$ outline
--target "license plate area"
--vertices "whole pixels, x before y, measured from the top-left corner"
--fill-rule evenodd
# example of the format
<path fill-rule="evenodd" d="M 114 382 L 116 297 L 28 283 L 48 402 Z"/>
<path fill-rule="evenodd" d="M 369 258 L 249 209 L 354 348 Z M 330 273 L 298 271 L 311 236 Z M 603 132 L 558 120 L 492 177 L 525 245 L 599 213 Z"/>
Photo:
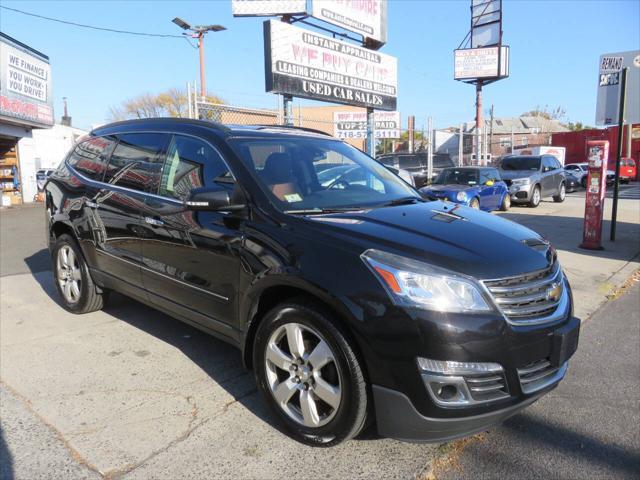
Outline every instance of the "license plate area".
<path fill-rule="evenodd" d="M 573 317 L 568 324 L 560 328 L 554 332 L 553 337 L 552 350 L 550 358 L 551 364 L 555 367 L 559 367 L 567 361 L 574 354 L 577 349 L 579 341 L 580 321 Z"/>

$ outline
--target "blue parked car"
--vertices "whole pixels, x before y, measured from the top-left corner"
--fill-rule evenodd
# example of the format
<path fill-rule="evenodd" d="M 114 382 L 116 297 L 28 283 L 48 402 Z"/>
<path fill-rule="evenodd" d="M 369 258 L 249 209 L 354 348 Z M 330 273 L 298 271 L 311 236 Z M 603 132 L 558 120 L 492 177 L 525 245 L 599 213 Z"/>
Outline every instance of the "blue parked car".
<path fill-rule="evenodd" d="M 453 167 L 443 169 L 431 185 L 423 187 L 419 190 L 423 197 L 434 200 L 436 199 L 461 204 L 485 211 L 501 210 L 506 211 L 510 208 L 511 202 L 507 185 L 503 182 L 497 169 L 490 167 Z"/>

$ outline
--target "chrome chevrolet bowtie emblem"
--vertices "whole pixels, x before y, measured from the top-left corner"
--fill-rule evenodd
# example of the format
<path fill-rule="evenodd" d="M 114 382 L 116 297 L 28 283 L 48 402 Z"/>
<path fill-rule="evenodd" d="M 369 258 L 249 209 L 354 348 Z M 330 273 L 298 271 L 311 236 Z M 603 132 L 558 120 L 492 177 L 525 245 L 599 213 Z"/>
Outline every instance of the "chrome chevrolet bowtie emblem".
<path fill-rule="evenodd" d="M 546 292 L 546 299 L 549 301 L 558 301 L 560 298 L 562 291 L 561 285 L 555 282 L 551 284 L 549 288 Z"/>

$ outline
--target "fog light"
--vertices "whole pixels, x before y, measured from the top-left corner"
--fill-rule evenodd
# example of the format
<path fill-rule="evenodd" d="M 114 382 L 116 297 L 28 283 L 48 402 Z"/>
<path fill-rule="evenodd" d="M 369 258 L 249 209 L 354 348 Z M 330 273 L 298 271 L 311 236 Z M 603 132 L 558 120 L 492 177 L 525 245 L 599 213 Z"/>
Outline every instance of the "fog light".
<path fill-rule="evenodd" d="M 442 361 L 418 357 L 417 360 L 418 366 L 421 370 L 434 373 L 448 375 L 463 375 L 484 373 L 497 372 L 502 372 L 503 368 L 500 364 L 494 363 L 459 362 L 457 361 Z"/>
<path fill-rule="evenodd" d="M 441 399 L 445 400 L 449 400 L 457 396 L 458 392 L 458 389 L 453 385 L 443 385 L 438 391 L 438 395 Z"/>

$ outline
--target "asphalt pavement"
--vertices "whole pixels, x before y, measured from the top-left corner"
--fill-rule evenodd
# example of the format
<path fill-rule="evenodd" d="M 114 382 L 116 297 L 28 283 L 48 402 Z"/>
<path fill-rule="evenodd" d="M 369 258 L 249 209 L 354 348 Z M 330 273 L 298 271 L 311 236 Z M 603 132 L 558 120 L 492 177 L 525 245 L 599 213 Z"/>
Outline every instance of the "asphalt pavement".
<path fill-rule="evenodd" d="M 500 479 L 599 479 L 606 478 L 627 479 L 640 478 L 640 282 L 637 280 L 617 298 L 608 302 L 582 325 L 579 349 L 571 360 L 566 378 L 554 392 L 498 427 L 468 442 L 459 450 L 452 452 L 452 458 L 433 474 L 438 480 L 491 478 Z"/>
<path fill-rule="evenodd" d="M 281 432 L 256 391 L 253 376 L 244 370 L 237 350 L 153 309 L 116 294 L 105 310 L 82 316 L 67 313 L 57 303 L 44 235 L 42 206 L 0 210 L 0 479 L 88 478 L 283 478 L 301 476 L 308 478 L 412 478 L 426 475 L 449 445 L 415 445 L 380 438 L 371 430 L 360 437 L 329 450 L 299 445 Z M 619 453 L 620 474 L 628 474 L 639 449 L 632 439 L 605 435 L 603 427 L 608 411 L 603 405 L 587 401 L 591 393 L 603 394 L 612 407 L 621 403 L 620 397 L 637 398 L 637 382 L 608 383 L 609 359 L 620 351 L 634 364 L 637 381 L 638 354 L 617 345 L 601 344 L 597 334 L 590 334 L 588 322 L 576 360 L 595 347 L 593 370 L 576 368 L 585 361 L 573 360 L 566 384 L 577 383 L 580 389 L 567 390 L 565 384 L 521 415 L 537 414 L 542 406 L 556 414 L 539 416 L 528 430 L 538 445 L 544 444 L 566 458 L 568 469 L 572 456 L 587 461 L 570 447 L 578 438 L 594 460 Z M 518 207 L 502 215 L 541 232 L 557 245 L 562 263 L 572 281 L 578 314 L 585 318 L 598 309 L 611 291 L 638 268 L 640 213 L 637 201 L 623 200 L 619 212 L 618 242 L 605 242 L 604 252 L 578 250 L 584 199 L 570 197 L 563 205 L 545 201 L 538 209 Z M 504 471 L 512 475 L 536 459 L 504 442 Z M 565 430 L 551 428 L 576 411 L 583 417 L 579 429 Z M 614 432 L 625 432 L 639 422 L 631 407 L 628 424 L 614 424 Z M 559 470 L 551 477 L 576 478 L 570 470 Z M 594 461 L 594 472 L 606 472 L 604 460 Z"/>

